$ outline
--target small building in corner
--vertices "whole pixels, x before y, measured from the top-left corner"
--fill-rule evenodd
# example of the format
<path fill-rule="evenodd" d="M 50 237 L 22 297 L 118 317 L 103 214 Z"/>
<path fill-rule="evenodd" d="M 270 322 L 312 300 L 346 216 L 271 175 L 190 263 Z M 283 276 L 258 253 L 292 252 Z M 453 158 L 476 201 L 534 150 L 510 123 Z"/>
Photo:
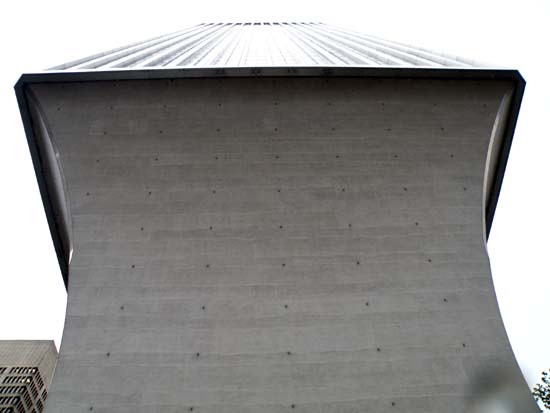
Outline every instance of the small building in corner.
<path fill-rule="evenodd" d="M 42 413 L 57 360 L 58 353 L 54 342 L 49 340 L 0 340 L 0 413 Z"/>

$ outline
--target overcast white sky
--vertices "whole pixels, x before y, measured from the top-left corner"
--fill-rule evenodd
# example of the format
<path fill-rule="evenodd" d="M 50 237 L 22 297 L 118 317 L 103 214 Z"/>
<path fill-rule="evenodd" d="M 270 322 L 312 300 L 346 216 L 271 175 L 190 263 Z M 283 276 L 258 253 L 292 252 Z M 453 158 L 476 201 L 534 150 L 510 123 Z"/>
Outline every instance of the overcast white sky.
<path fill-rule="evenodd" d="M 520 70 L 528 83 L 489 243 L 489 250 L 500 309 L 517 359 L 530 385 L 538 381 L 542 370 L 550 368 L 550 331 L 548 324 L 550 294 L 549 237 L 550 231 L 550 133 L 547 125 L 550 114 L 550 0 L 465 0 L 452 2 L 423 0 L 337 1 L 328 2 L 287 0 L 266 1 L 175 1 L 157 0 L 148 2 L 101 0 L 90 2 L 68 1 L 13 1 L 0 4 L 0 37 L 2 41 L 0 72 L 0 128 L 3 159 L 0 163 L 0 207 L 2 223 L 0 234 L 2 264 L 0 268 L 0 339 L 54 339 L 59 348 L 65 312 L 66 296 L 41 201 L 13 90 L 13 86 L 21 73 L 36 71 L 78 58 L 203 22 L 257 20 L 294 20 L 317 21 L 346 26 L 369 34 Z"/>

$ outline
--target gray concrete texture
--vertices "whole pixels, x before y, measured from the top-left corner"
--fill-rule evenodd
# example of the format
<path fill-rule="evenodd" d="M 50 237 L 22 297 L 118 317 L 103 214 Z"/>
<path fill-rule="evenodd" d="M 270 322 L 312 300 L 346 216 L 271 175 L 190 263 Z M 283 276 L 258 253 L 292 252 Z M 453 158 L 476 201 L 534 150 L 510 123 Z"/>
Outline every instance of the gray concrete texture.
<path fill-rule="evenodd" d="M 490 138 L 501 101 L 514 85 L 498 81 L 344 78 L 227 78 L 88 82 L 32 85 L 32 89 L 60 161 L 72 220 L 72 247 L 67 315 L 59 360 L 47 412 L 255 412 L 465 412 L 477 376 L 491 366 L 507 367 L 520 375 L 502 324 L 493 287 L 484 234 L 483 184 Z M 524 383 L 521 394 L 530 411 L 538 411 Z"/>

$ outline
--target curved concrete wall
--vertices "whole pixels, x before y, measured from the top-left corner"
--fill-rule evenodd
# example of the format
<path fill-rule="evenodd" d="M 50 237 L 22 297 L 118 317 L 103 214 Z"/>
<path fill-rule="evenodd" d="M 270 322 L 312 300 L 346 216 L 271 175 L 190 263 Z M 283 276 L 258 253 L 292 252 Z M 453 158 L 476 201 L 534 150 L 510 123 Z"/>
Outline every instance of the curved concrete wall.
<path fill-rule="evenodd" d="M 509 366 L 519 374 L 498 312 L 483 233 L 483 183 L 488 146 L 500 102 L 514 85 L 500 81 L 404 80 L 348 78 L 244 78 L 240 79 L 194 79 L 48 84 L 31 86 L 57 145 L 71 206 L 74 254 L 71 261 L 67 317 L 58 365 L 47 407 L 49 412 L 281 412 L 464 412 L 474 377 L 489 366 Z"/>

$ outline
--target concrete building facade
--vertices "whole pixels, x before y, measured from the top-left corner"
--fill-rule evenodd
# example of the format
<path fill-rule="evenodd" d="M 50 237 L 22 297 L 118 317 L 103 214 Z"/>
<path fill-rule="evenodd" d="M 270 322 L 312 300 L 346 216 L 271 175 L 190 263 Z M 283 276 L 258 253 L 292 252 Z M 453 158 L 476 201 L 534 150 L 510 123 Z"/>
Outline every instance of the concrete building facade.
<path fill-rule="evenodd" d="M 171 38 L 130 46 L 59 67 L 55 71 L 23 76 L 16 90 L 54 242 L 69 291 L 65 330 L 48 410 L 52 412 L 360 412 L 464 412 L 478 374 L 496 367 L 508 369 L 522 385 L 519 395 L 525 411 L 538 411 L 519 373 L 499 312 L 491 277 L 486 243 L 525 82 L 516 71 L 470 67 L 461 59 L 414 63 L 425 51 L 403 46 L 371 43 L 360 48 L 352 33 L 337 41 L 317 28 L 301 28 L 317 56 L 362 56 L 379 61 L 276 66 L 202 67 L 206 60 L 224 66 L 215 47 L 248 50 L 237 33 L 233 45 L 224 32 L 206 40 Z M 411 58 L 400 66 L 382 61 L 384 54 L 395 60 L 398 52 Z"/>
<path fill-rule="evenodd" d="M 0 340 L 0 413 L 42 413 L 57 360 L 57 351 L 53 341 L 23 340 Z"/>

